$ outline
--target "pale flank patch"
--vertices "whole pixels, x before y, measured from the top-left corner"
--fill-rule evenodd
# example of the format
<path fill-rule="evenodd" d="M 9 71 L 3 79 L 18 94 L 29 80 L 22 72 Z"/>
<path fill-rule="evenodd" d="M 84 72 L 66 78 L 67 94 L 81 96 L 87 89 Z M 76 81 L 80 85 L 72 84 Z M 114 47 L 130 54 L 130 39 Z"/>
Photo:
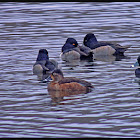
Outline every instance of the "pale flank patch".
<path fill-rule="evenodd" d="M 61 53 L 60 55 L 62 60 L 69 61 L 73 60 L 80 59 L 80 54 L 78 52 L 74 51 L 70 51 L 68 52 L 63 54 Z"/>
<path fill-rule="evenodd" d="M 99 47 L 95 49 L 93 49 L 93 53 L 96 55 L 113 55 L 115 53 L 115 49 L 108 45 L 106 46 Z"/>
<path fill-rule="evenodd" d="M 33 72 L 34 74 L 38 74 L 43 72 L 43 69 L 41 65 L 39 64 L 35 65 L 33 68 Z"/>

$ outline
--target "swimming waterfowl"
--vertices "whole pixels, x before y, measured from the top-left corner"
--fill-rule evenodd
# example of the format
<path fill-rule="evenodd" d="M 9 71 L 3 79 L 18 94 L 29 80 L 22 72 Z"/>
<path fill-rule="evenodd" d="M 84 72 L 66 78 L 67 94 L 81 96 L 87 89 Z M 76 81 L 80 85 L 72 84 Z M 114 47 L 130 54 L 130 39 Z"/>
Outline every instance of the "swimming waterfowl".
<path fill-rule="evenodd" d="M 68 38 L 63 46 L 61 50 L 61 52 L 60 56 L 62 60 L 67 61 L 75 60 L 80 59 L 89 58 L 93 57 L 93 54 L 91 49 L 83 46 L 79 46 L 78 42 L 73 38 Z"/>
<path fill-rule="evenodd" d="M 84 37 L 83 44 L 84 46 L 88 47 L 94 51 L 92 52 L 96 55 L 124 55 L 124 52 L 131 46 L 122 46 L 116 43 L 108 41 L 97 41 L 97 40 L 94 34 L 93 33 L 89 33 Z"/>
<path fill-rule="evenodd" d="M 130 66 L 133 67 L 134 67 L 138 66 L 139 68 L 138 67 L 135 71 L 135 76 L 138 78 L 140 78 L 140 60 L 140 56 L 138 56 L 137 60 L 134 65 Z"/>
<path fill-rule="evenodd" d="M 49 59 L 48 51 L 45 49 L 40 49 L 38 53 L 38 54 L 35 64 L 33 66 L 33 74 L 36 74 L 37 75 L 50 73 L 51 75 L 51 73 L 54 69 L 58 68 L 58 62 L 57 61 L 53 59 Z"/>
<path fill-rule="evenodd" d="M 92 87 L 93 88 L 92 84 L 84 80 L 78 78 L 72 77 L 64 77 L 63 73 L 62 72 L 60 69 L 56 69 L 52 72 L 51 77 L 53 81 L 51 81 L 48 85 L 48 91 L 69 91 L 67 92 L 72 91 L 70 92 L 75 91 L 87 92 L 91 91 Z"/>

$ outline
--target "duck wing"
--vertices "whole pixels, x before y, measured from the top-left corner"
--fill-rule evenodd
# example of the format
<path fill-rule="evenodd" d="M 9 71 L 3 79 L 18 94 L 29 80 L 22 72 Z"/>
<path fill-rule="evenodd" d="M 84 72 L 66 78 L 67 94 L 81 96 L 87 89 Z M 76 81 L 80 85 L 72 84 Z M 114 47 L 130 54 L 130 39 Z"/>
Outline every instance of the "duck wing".
<path fill-rule="evenodd" d="M 92 84 L 84 80 L 73 77 L 66 77 L 60 81 L 59 80 L 59 84 L 69 83 L 74 82 L 76 82 L 82 85 L 83 86 L 89 87 L 93 88 Z"/>
<path fill-rule="evenodd" d="M 92 50 L 90 48 L 83 45 L 84 46 L 79 46 L 80 50 L 88 55 L 88 54 L 92 52 Z"/>
<path fill-rule="evenodd" d="M 99 43 L 107 44 L 111 46 L 115 49 L 121 48 L 126 49 L 127 49 L 131 46 L 130 45 L 122 46 L 112 41 L 99 41 Z"/>
<path fill-rule="evenodd" d="M 77 47 L 72 50 L 74 50 L 79 53 L 79 54 L 84 56 L 88 56 L 88 54 L 83 51 L 81 51 L 79 47 Z"/>
<path fill-rule="evenodd" d="M 56 68 L 58 68 L 58 64 L 57 61 L 53 60 L 55 59 L 51 59 L 47 61 L 46 60 L 45 66 L 48 70 L 49 68 L 49 71 L 52 71 Z"/>

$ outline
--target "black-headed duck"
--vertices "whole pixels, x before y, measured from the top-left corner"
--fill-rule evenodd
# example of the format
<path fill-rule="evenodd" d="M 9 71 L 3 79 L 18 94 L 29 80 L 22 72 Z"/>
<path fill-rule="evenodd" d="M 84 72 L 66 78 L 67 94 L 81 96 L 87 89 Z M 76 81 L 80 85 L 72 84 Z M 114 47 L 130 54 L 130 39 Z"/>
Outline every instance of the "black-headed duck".
<path fill-rule="evenodd" d="M 60 69 L 56 69 L 52 72 L 51 77 L 53 81 L 51 81 L 48 85 L 48 91 L 76 91 L 87 92 L 91 91 L 92 87 L 93 88 L 92 84 L 84 80 L 78 78 L 72 77 L 64 77 L 64 76 L 61 70 Z"/>
<path fill-rule="evenodd" d="M 80 59 L 92 58 L 93 56 L 92 50 L 89 48 L 83 46 L 79 46 L 78 42 L 73 38 L 68 38 L 63 46 L 61 50 L 61 52 L 60 56 L 62 60 L 66 61 L 70 61 Z"/>
<path fill-rule="evenodd" d="M 83 42 L 83 46 L 89 47 L 93 51 L 94 55 L 124 55 L 124 52 L 131 46 L 122 46 L 116 43 L 108 41 L 97 41 L 97 40 L 94 34 L 92 33 L 88 33 L 84 38 Z"/>
<path fill-rule="evenodd" d="M 53 59 L 49 59 L 48 51 L 45 49 L 40 49 L 38 53 L 38 54 L 35 64 L 33 66 L 33 73 L 37 75 L 50 73 L 51 75 L 51 73 L 54 69 L 58 68 L 58 62 L 57 61 Z"/>
<path fill-rule="evenodd" d="M 138 56 L 137 60 L 134 65 L 130 66 L 133 67 L 134 67 L 138 66 L 139 68 L 138 67 L 135 71 L 135 76 L 138 78 L 140 78 L 140 60 L 140 56 Z"/>

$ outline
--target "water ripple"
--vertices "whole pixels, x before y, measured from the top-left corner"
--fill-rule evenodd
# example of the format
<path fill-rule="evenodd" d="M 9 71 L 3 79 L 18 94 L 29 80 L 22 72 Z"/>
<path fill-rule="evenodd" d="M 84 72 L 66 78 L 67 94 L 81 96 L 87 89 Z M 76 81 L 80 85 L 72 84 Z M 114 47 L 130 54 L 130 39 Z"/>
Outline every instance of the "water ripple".
<path fill-rule="evenodd" d="M 0 54 L 1 58 L 0 65 L 0 103 L 1 107 L 0 112 L 0 137 L 37 137 L 62 138 L 70 137 L 74 138 L 85 137 L 113 137 L 111 138 L 122 137 L 124 138 L 131 137 L 139 138 L 140 134 L 140 125 L 139 121 L 140 113 L 139 109 L 140 103 L 139 104 L 140 83 L 135 80 L 134 68 L 129 68 L 136 60 L 139 53 L 139 48 L 138 43 L 140 34 L 139 32 L 140 6 L 139 2 L 132 3 L 128 2 L 110 2 L 106 3 L 94 2 L 59 2 L 53 3 L 49 2 L 45 3 L 36 2 L 38 3 L 27 2 L 20 3 L 14 2 L 6 2 L 0 3 L 1 7 L 0 20 L 0 27 L 1 31 L 0 46 L 1 49 Z M 47 83 L 42 83 L 37 80 L 37 76 L 32 74 L 32 67 L 35 62 L 38 52 L 40 48 L 45 48 L 48 50 L 50 58 L 56 59 L 62 68 L 65 76 L 77 77 L 89 81 L 94 85 L 94 89 L 90 93 L 84 94 L 79 94 L 61 97 L 55 99 L 47 92 Z M 113 56 L 109 57 L 96 57 L 93 62 L 83 61 L 78 61 L 71 63 L 64 62 L 60 58 L 61 48 L 68 37 L 72 37 L 76 39 L 80 45 L 82 45 L 84 36 L 89 32 L 93 32 L 99 41 L 113 41 L 122 45 L 127 45 L 132 46 L 125 53 L 126 57 L 119 59 Z"/>

